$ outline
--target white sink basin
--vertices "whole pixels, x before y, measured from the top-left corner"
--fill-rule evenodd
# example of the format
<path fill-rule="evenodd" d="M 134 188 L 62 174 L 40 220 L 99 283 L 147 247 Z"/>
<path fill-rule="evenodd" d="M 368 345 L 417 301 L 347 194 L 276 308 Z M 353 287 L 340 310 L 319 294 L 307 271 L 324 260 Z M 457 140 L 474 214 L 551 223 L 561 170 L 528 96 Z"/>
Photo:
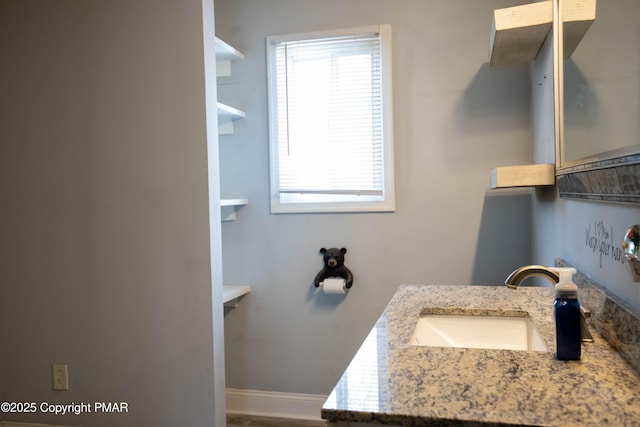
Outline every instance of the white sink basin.
<path fill-rule="evenodd" d="M 422 314 L 418 321 L 411 341 L 411 345 L 424 346 L 517 350 L 529 351 L 546 351 L 546 347 L 529 315 L 513 316 L 454 314 Z"/>

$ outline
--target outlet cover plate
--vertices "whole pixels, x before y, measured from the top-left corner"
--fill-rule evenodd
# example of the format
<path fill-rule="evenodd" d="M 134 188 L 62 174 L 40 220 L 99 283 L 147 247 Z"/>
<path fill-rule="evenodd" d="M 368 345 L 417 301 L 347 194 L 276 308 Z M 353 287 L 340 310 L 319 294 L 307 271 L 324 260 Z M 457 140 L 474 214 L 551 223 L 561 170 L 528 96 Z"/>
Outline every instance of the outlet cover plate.
<path fill-rule="evenodd" d="M 69 390 L 68 377 L 68 368 L 67 364 L 52 364 L 53 386 L 53 390 Z"/>

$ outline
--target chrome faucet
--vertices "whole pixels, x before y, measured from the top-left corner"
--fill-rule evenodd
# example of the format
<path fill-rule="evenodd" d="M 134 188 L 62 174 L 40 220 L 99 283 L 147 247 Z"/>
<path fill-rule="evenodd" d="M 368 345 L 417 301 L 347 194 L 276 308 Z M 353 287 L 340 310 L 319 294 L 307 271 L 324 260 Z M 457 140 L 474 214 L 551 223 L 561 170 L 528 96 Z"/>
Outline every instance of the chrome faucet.
<path fill-rule="evenodd" d="M 506 286 L 511 289 L 516 289 L 523 281 L 529 277 L 536 276 L 547 278 L 554 287 L 560 280 L 559 275 L 548 268 L 540 265 L 529 265 L 518 268 L 509 275 L 505 281 Z M 591 315 L 590 311 L 581 306 L 580 305 L 581 315 L 581 338 L 582 342 L 592 342 L 594 341 L 589 331 L 586 320 Z"/>
<path fill-rule="evenodd" d="M 524 266 L 517 269 L 510 274 L 505 281 L 506 286 L 511 289 L 516 289 L 526 278 L 534 276 L 545 277 L 555 286 L 559 281 L 559 275 L 548 268 L 540 265 L 527 265 L 529 266 Z"/>

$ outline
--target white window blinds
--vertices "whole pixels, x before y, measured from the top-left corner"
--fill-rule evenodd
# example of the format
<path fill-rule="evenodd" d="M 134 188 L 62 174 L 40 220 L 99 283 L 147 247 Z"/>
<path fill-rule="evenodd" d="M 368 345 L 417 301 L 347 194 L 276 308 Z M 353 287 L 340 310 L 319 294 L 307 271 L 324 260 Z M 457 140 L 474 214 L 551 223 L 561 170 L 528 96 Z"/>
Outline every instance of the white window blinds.
<path fill-rule="evenodd" d="M 270 96 L 272 168 L 272 190 L 280 203 L 315 202 L 366 201 L 383 200 L 385 191 L 385 151 L 384 90 L 381 39 L 379 32 L 309 38 L 298 40 L 270 37 Z"/>

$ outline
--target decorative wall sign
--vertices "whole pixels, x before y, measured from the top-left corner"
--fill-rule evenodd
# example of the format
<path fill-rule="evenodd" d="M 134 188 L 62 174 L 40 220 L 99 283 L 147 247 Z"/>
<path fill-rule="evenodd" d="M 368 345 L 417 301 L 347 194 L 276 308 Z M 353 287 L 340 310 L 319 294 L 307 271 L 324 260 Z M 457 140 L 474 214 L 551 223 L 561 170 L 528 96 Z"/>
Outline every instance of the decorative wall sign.
<path fill-rule="evenodd" d="M 585 245 L 595 254 L 599 256 L 599 267 L 602 268 L 604 262 L 614 262 L 624 264 L 625 260 L 624 254 L 621 246 L 622 236 L 614 236 L 613 226 L 607 225 L 604 220 L 594 222 L 585 226 Z"/>

